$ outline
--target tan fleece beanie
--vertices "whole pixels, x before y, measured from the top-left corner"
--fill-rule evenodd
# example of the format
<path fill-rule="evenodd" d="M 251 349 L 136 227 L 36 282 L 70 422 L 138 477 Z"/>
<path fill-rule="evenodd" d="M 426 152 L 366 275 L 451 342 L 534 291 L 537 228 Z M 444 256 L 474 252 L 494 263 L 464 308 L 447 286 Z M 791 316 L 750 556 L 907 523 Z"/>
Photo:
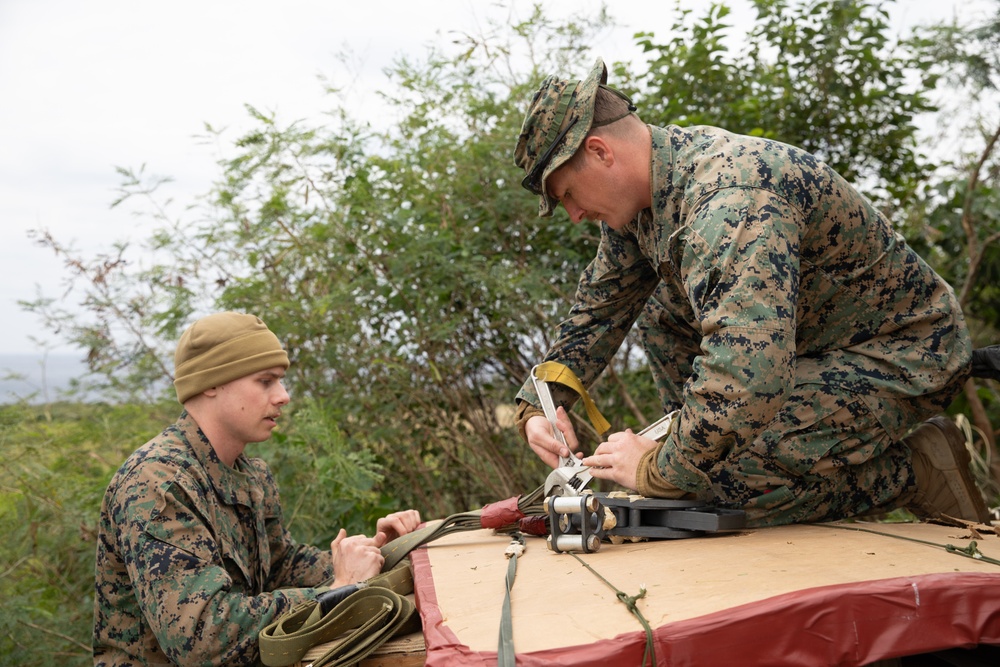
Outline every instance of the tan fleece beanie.
<path fill-rule="evenodd" d="M 206 390 L 272 367 L 281 366 L 287 369 L 289 365 L 288 357 L 277 338 L 257 316 L 233 312 L 223 312 L 207 316 L 194 322 L 182 335 L 175 352 L 175 377 L 174 384 L 179 402 L 183 404 L 188 399 Z"/>

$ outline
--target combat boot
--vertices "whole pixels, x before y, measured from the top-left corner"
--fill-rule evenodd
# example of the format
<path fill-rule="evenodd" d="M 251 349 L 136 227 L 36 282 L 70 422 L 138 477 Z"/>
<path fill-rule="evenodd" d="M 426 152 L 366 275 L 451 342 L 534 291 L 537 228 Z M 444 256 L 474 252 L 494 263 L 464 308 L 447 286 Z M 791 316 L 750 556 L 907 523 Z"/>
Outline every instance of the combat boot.
<path fill-rule="evenodd" d="M 912 464 L 916 479 L 916 489 L 906 508 L 922 518 L 937 518 L 943 515 L 966 520 L 988 523 L 990 517 L 983 498 L 974 481 L 969 467 L 971 459 L 962 432 L 953 422 L 941 415 L 926 421 L 904 440 L 912 452 Z"/>

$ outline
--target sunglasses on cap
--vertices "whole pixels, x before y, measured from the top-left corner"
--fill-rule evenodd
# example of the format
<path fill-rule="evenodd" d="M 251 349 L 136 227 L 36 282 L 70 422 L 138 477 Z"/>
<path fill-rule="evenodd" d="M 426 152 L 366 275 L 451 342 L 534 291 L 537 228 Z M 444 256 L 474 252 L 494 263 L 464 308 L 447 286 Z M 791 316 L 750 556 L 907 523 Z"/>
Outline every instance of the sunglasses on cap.
<path fill-rule="evenodd" d="M 521 183 L 522 187 L 537 195 L 542 196 L 542 178 L 544 171 L 557 147 L 561 144 L 566 135 L 578 120 L 578 117 L 574 117 L 567 123 L 565 128 L 561 130 L 532 168 L 526 175 Z"/>
<path fill-rule="evenodd" d="M 542 183 L 544 171 L 556 150 L 560 145 L 567 134 L 579 120 L 579 116 L 574 116 L 549 144 L 547 148 L 521 182 L 522 187 L 539 196 L 543 196 Z M 610 124 L 623 118 L 638 110 L 629 97 L 617 90 L 601 85 L 600 87 L 612 93 L 627 103 L 627 111 L 621 115 L 593 125 L 594 128 Z M 569 87 L 563 92 L 557 114 L 559 118 L 563 118 L 576 87 Z M 559 126 L 554 124 L 549 132 L 550 136 L 553 129 Z"/>

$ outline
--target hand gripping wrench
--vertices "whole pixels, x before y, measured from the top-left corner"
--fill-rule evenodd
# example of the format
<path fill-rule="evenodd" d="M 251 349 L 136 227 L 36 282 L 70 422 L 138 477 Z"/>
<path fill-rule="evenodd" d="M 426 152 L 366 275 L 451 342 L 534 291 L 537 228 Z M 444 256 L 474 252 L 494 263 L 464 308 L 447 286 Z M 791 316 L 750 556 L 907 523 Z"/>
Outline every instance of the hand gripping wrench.
<path fill-rule="evenodd" d="M 572 496 L 580 495 L 592 479 L 589 469 L 570 450 L 570 455 L 566 457 L 559 456 L 559 465 L 547 477 L 544 488 L 545 496 L 559 495 Z M 563 445 L 568 447 L 563 434 L 557 426 L 556 408 L 547 383 L 536 376 L 535 366 L 532 370 L 531 376 L 533 384 L 544 414 L 550 423 L 554 437 Z"/>

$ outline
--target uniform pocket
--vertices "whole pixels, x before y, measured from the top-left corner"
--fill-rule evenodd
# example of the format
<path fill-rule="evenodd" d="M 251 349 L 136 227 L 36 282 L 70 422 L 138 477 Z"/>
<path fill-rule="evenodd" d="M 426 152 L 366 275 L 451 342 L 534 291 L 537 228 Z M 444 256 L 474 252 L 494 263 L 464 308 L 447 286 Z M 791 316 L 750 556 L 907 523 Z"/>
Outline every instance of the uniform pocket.
<path fill-rule="evenodd" d="M 794 504 L 795 496 L 791 490 L 786 486 L 783 486 L 775 488 L 748 501 L 743 509 L 748 512 L 766 512 L 771 513 L 785 506 L 790 507 Z"/>
<path fill-rule="evenodd" d="M 773 488 L 768 492 L 755 497 L 748 501 L 742 508 L 746 514 L 746 519 L 749 526 L 759 527 L 792 523 L 797 520 L 800 501 L 793 491 L 786 486 Z"/>

